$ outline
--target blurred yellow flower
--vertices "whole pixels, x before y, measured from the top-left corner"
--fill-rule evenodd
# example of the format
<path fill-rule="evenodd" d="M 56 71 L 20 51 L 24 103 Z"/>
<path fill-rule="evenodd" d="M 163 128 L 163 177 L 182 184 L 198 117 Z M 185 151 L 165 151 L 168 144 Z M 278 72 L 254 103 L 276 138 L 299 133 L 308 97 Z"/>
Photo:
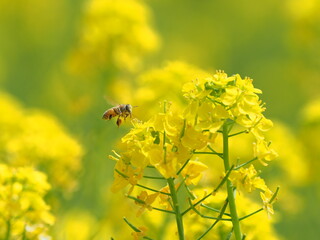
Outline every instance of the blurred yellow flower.
<path fill-rule="evenodd" d="M 50 212 L 50 208 L 43 199 L 45 195 L 50 188 L 50 185 L 48 184 L 46 175 L 29 167 L 21 167 L 17 168 L 8 166 L 4 164 L 0 164 L 0 233 L 1 239 L 14 239 L 23 236 L 29 239 L 40 239 L 40 237 L 51 239 L 48 234 L 48 228 L 54 223 L 55 219 Z"/>
<path fill-rule="evenodd" d="M 159 38 L 150 25 L 150 12 L 147 6 L 142 1 L 134 0 L 89 0 L 86 5 L 84 10 L 85 12 L 83 22 L 83 26 L 80 33 L 78 45 L 71 54 L 68 64 L 71 71 L 79 74 L 114 67 L 135 72 L 142 66 L 142 59 L 147 53 L 155 51 L 159 45 Z"/>
<path fill-rule="evenodd" d="M 75 209 L 64 212 L 62 216 L 57 216 L 58 221 L 55 225 L 54 230 L 56 239 L 72 239 L 83 240 L 92 239 L 97 234 L 101 227 L 98 220 L 94 216 L 88 212 L 84 210 L 78 209 Z"/>
<path fill-rule="evenodd" d="M 307 160 L 308 166 L 308 177 L 310 181 L 314 179 L 319 180 L 319 171 L 320 165 L 319 161 L 320 157 L 320 143 L 319 139 L 320 129 L 320 99 L 316 98 L 308 103 L 304 108 L 301 115 L 302 120 L 301 127 L 299 134 L 299 138 L 301 141 L 304 148 L 304 153 L 307 157 L 304 158 Z M 303 170 L 307 170 L 304 167 Z"/>
<path fill-rule="evenodd" d="M 36 110 L 23 109 L 12 97 L 0 92 L 0 130 L 2 133 L 0 137 L 0 153 L 2 157 L 1 161 L 14 166 L 33 166 L 43 170 L 48 174 L 49 180 L 54 186 L 64 190 L 65 192 L 69 192 L 75 189 L 77 182 L 76 177 L 81 168 L 81 158 L 83 154 L 83 150 L 79 143 L 66 133 L 66 131 L 55 118 L 47 113 Z"/>

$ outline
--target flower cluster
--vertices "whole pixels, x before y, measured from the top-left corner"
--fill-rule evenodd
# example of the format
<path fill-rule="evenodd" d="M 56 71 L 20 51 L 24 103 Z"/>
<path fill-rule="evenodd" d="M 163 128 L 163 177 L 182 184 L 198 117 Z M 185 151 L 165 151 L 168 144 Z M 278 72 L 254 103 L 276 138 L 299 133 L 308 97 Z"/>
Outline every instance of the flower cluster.
<path fill-rule="evenodd" d="M 1 239 L 18 239 L 19 236 L 24 236 L 24 239 L 51 239 L 47 233 L 48 227 L 54 224 L 54 218 L 50 212 L 50 208 L 43 199 L 44 196 L 50 188 L 50 185 L 48 184 L 46 175 L 29 167 L 22 167 L 18 168 L 10 167 L 4 164 L 0 164 L 0 226 L 0 233 Z"/>
<path fill-rule="evenodd" d="M 190 207 L 184 211 L 182 215 L 192 210 L 200 215 L 198 211 L 199 204 L 211 195 L 215 194 L 222 185 L 226 184 L 228 191 L 228 197 L 234 230 L 237 238 L 241 236 L 239 220 L 236 215 L 235 200 L 232 192 L 234 187 L 238 190 L 251 192 L 256 189 L 260 189 L 264 208 L 269 214 L 273 213 L 272 203 L 277 193 L 272 193 L 266 185 L 263 179 L 259 177 L 252 164 L 248 169 L 244 166 L 259 159 L 263 166 L 267 166 L 267 162 L 275 158 L 277 154 L 270 146 L 265 134 L 273 125 L 272 121 L 264 117 L 263 112 L 265 108 L 257 94 L 262 92 L 253 87 L 251 78 L 242 79 L 239 75 L 229 77 L 223 72 L 219 71 L 211 77 L 199 78 L 184 85 L 182 89 L 188 103 L 184 111 L 177 109 L 172 110 L 167 102 L 163 103 L 162 112 L 156 114 L 149 120 L 145 122 L 133 121 L 133 127 L 127 135 L 123 137 L 120 144 L 121 155 L 114 151 L 114 156 L 109 157 L 117 161 L 114 174 L 115 180 L 112 187 L 113 192 L 131 184 L 128 197 L 134 200 L 140 206 L 139 215 L 146 209 L 150 211 L 154 209 L 174 213 L 178 216 L 181 212 L 176 204 L 178 191 L 184 186 L 187 190 L 189 197 Z M 203 174 L 209 171 L 207 164 L 203 160 L 209 155 L 223 159 L 224 167 L 222 174 L 222 179 L 211 193 L 207 194 L 198 202 L 194 199 L 191 187 L 207 184 L 200 181 Z M 229 159 L 228 139 L 243 133 L 252 133 L 254 139 L 252 151 L 254 155 L 252 160 L 236 164 L 236 159 Z M 167 185 L 162 185 L 160 190 L 145 186 L 146 179 L 160 179 L 167 180 Z M 181 217 L 177 217 L 177 223 L 180 240 L 183 233 Z M 146 189 L 140 192 L 135 191 L 133 187 L 140 187 Z M 241 128 L 237 133 L 233 130 Z M 219 145 L 224 144 L 221 150 Z M 137 193 L 137 197 L 131 195 Z"/>
<path fill-rule="evenodd" d="M 113 190 L 118 190 L 120 186 L 122 187 L 128 184 L 135 185 L 137 181 L 142 178 L 142 174 L 145 168 L 153 165 L 164 178 L 177 177 L 177 173 L 184 163 L 192 158 L 192 152 L 196 149 L 202 149 L 209 143 L 214 141 L 214 136 L 208 132 L 199 132 L 195 130 L 193 126 L 186 122 L 181 115 L 172 113 L 168 108 L 165 113 L 159 113 L 147 122 L 143 123 L 138 122 L 134 123 L 134 127 L 126 136 L 122 138 L 121 148 L 124 150 L 121 155 L 118 155 L 115 176 L 115 181 L 113 185 Z M 182 171 L 182 175 L 188 175 L 188 180 L 185 182 L 190 184 L 197 179 L 199 180 L 199 175 L 201 171 L 206 170 L 203 164 L 195 160 L 189 162 L 188 166 Z M 194 141 L 195 137 L 199 140 Z M 125 175 L 124 177 L 121 173 Z"/>
<path fill-rule="evenodd" d="M 246 130 L 254 135 L 256 139 L 254 146 L 254 150 L 255 156 L 260 160 L 262 164 L 266 165 L 265 161 L 269 161 L 275 158 L 277 154 L 274 150 L 269 147 L 269 143 L 265 139 L 264 133 L 271 129 L 273 125 L 272 121 L 264 117 L 263 113 L 265 109 L 264 105 L 257 94 L 263 93 L 260 89 L 254 88 L 251 78 L 246 78 L 242 79 L 239 75 L 228 77 L 226 73 L 219 71 L 210 78 L 201 78 L 186 84 L 183 87 L 184 96 L 190 100 L 190 104 L 187 108 L 187 117 L 194 120 L 197 127 L 203 130 L 209 129 L 212 133 L 219 130 L 227 119 L 229 119 L 240 125 Z"/>
<path fill-rule="evenodd" d="M 81 164 L 80 160 L 83 154 L 83 150 L 79 144 L 65 132 L 64 128 L 49 114 L 42 112 L 23 109 L 18 103 L 9 96 L 5 94 L 0 94 L 0 129 L 1 133 L 0 140 L 0 147 L 1 161 L 9 164 L 13 166 L 34 166 L 46 172 L 49 176 L 51 183 L 66 192 L 73 191 L 77 183 L 75 177 L 81 169 Z"/>
<path fill-rule="evenodd" d="M 148 53 L 153 51 L 158 47 L 159 43 L 158 37 L 152 28 L 149 26 L 150 16 L 147 6 L 140 1 L 134 0 L 90 0 L 85 10 L 84 25 L 80 34 L 80 38 L 78 46 L 73 52 L 70 59 L 69 64 L 73 71 L 82 73 L 85 70 L 95 70 L 109 66 L 114 66 L 121 69 L 134 71 L 141 66 L 141 58 Z"/>

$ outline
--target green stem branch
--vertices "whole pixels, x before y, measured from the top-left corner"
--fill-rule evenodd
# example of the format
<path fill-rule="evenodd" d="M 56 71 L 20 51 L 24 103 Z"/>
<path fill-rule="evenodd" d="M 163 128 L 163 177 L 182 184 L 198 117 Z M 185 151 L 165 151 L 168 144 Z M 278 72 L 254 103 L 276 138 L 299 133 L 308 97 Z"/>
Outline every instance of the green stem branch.
<path fill-rule="evenodd" d="M 175 212 L 177 228 L 178 228 L 178 232 L 179 240 L 183 240 L 185 239 L 184 234 L 184 230 L 182 218 L 182 213 L 181 215 L 177 194 L 174 183 L 174 179 L 172 178 L 168 178 L 167 180 L 171 195 L 173 206 L 173 211 Z"/>
<path fill-rule="evenodd" d="M 238 165 L 237 168 L 236 166 L 234 170 L 237 170 L 244 166 L 257 160 L 259 158 L 256 157 L 252 159 L 240 165 Z"/>
<path fill-rule="evenodd" d="M 211 192 L 198 201 L 194 204 L 193 203 L 193 207 L 195 207 L 199 204 L 200 204 L 209 197 L 215 194 L 220 188 L 227 180 L 230 174 L 233 169 L 234 165 L 228 170 L 228 171 L 224 178 L 222 180 L 216 188 Z M 182 214 L 183 215 L 184 215 L 192 209 L 192 207 L 189 207 L 189 208 L 185 210 Z M 190 192 L 189 190 L 188 192 Z M 188 191 L 188 188 L 187 189 Z"/>
<path fill-rule="evenodd" d="M 214 226 L 215 228 L 215 226 L 219 221 L 219 219 L 217 219 L 202 235 L 196 240 L 198 240 L 202 239 Z M 220 211 L 220 213 L 218 217 L 218 218 L 222 218 L 222 217 L 225 213 L 225 211 L 227 207 L 228 203 L 228 199 L 227 198 L 223 206 Z"/>
<path fill-rule="evenodd" d="M 9 240 L 10 240 L 11 234 L 11 221 L 9 220 L 7 221 L 7 225 L 6 238 L 4 239 Z"/>
<path fill-rule="evenodd" d="M 141 230 L 136 227 L 131 223 L 124 217 L 123 219 L 131 229 L 132 229 L 136 232 L 141 232 Z M 152 240 L 152 239 L 146 236 L 143 236 L 143 239 Z"/>
<path fill-rule="evenodd" d="M 240 227 L 240 223 L 237 212 L 234 194 L 233 186 L 230 180 L 228 178 L 226 182 L 227 188 L 228 198 L 231 217 L 232 219 L 233 229 L 234 235 L 236 240 L 241 240 L 242 236 Z M 224 167 L 226 172 L 230 170 L 229 157 L 229 130 L 227 122 L 223 125 L 223 155 Z"/>
<path fill-rule="evenodd" d="M 156 192 L 161 194 L 170 196 L 170 194 L 168 193 L 153 189 L 140 184 L 136 184 L 136 186 L 149 190 L 153 192 Z"/>

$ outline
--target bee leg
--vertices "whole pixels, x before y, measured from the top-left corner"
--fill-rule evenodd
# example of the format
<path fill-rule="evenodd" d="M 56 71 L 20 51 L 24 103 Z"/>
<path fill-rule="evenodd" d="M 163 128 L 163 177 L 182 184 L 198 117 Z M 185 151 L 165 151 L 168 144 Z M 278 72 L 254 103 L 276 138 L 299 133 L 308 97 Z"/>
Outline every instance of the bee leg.
<path fill-rule="evenodd" d="M 119 127 L 121 125 L 122 121 L 120 117 L 121 116 L 119 116 L 116 122 L 117 126 Z"/>

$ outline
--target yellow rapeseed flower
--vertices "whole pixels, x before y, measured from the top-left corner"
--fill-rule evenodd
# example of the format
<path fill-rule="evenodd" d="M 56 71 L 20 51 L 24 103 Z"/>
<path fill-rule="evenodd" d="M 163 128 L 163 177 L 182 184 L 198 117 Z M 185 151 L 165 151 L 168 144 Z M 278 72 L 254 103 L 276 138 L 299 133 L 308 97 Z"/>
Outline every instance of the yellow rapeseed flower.
<path fill-rule="evenodd" d="M 233 228 L 237 238 L 241 237 L 241 233 L 239 221 L 243 221 L 237 215 L 235 195 L 233 193 L 235 189 L 242 191 L 251 192 L 259 188 L 266 209 L 270 214 L 272 207 L 270 191 L 262 178 L 258 174 L 253 165 L 248 168 L 244 168 L 247 164 L 258 160 L 264 165 L 277 156 L 276 151 L 270 147 L 266 134 L 272 127 L 273 123 L 263 115 L 265 108 L 258 95 L 262 92 L 253 86 L 251 79 L 247 78 L 242 79 L 239 75 L 228 77 L 226 73 L 219 71 L 215 75 L 196 78 L 181 87 L 188 104 L 181 102 L 186 107 L 175 108 L 174 105 L 165 101 L 161 107 L 163 109 L 146 122 L 133 121 L 133 128 L 123 137 L 121 141 L 119 154 L 112 158 L 117 161 L 113 188 L 120 189 L 130 184 L 129 197 L 142 207 L 137 214 L 140 215 L 145 209 L 156 210 L 176 215 L 178 233 L 180 237 L 184 234 L 182 227 L 182 217 L 188 218 L 190 216 L 195 215 L 203 220 L 208 218 L 203 212 L 202 208 L 210 209 L 215 214 L 219 211 L 203 205 L 209 202 L 209 198 L 215 198 L 217 193 L 226 184 L 228 191 L 228 201 L 230 213 L 223 215 L 226 220 L 222 230 L 212 234 L 216 238 L 224 236 Z M 235 151 L 230 147 L 238 141 L 232 144 L 230 139 L 243 133 L 250 133 L 251 138 L 246 146 L 250 146 L 251 157 L 246 155 L 244 159 L 230 159 L 229 154 L 232 158 Z M 189 205 L 186 210 L 180 210 L 178 193 L 184 185 Z M 217 181 L 213 190 L 195 194 L 200 184 L 204 186 L 208 184 L 212 185 L 212 180 Z M 193 224 L 188 228 L 188 232 L 197 234 L 205 230 L 201 225 Z M 167 186 L 161 186 L 154 184 L 146 186 L 151 180 L 167 180 Z M 210 173 L 222 174 L 211 179 Z M 249 211 L 243 219 L 253 216 Z M 137 194 L 138 198 L 132 196 L 133 188 Z M 206 174 L 203 182 L 199 180 Z M 139 192 L 140 188 L 147 189 Z M 252 214 L 260 212 L 262 208 Z M 219 232 L 225 233 L 219 236 Z M 223 164 L 224 170 L 220 169 Z M 219 164 L 218 160 L 224 162 Z M 158 201 L 160 208 L 156 205 Z"/>
<path fill-rule="evenodd" d="M 247 78 L 242 79 L 239 75 L 228 77 L 226 73 L 219 71 L 210 78 L 196 79 L 195 81 L 187 83 L 182 89 L 184 93 L 184 96 L 192 102 L 196 102 L 193 108 L 196 107 L 198 110 L 189 111 L 199 118 L 199 122 L 209 120 L 216 122 L 222 121 L 228 118 L 235 121 L 244 127 L 250 129 L 256 126 L 264 117 L 262 113 L 265 109 L 262 104 L 262 103 L 257 94 L 262 92 L 260 90 L 253 87 L 251 79 Z M 206 105 L 206 111 L 200 111 L 200 106 Z M 220 111 L 214 110 L 219 107 Z M 218 112 L 222 115 L 217 115 Z"/>
<path fill-rule="evenodd" d="M 263 140 L 258 140 L 257 142 L 253 143 L 254 149 L 253 147 L 254 152 L 254 156 L 258 158 L 261 163 L 266 166 L 269 165 L 265 162 L 267 161 L 270 161 L 277 157 L 278 156 L 277 152 L 273 149 L 269 147 L 269 143 Z"/>
<path fill-rule="evenodd" d="M 261 199 L 262 199 L 264 204 L 264 208 L 267 212 L 269 218 L 272 214 L 274 214 L 273 206 L 271 202 L 270 204 L 270 201 L 273 195 L 273 192 L 270 190 L 268 189 L 264 192 L 260 192 Z"/>
<path fill-rule="evenodd" d="M 50 206 L 43 200 L 44 196 L 50 188 L 50 185 L 48 184 L 46 175 L 31 168 L 27 167 L 21 167 L 17 168 L 8 166 L 4 164 L 0 164 L 0 227 L 0 233 L 1 239 L 5 239 L 5 236 L 9 236 L 10 239 L 16 239 L 17 237 L 25 235 L 29 239 L 40 239 L 40 237 L 49 237 L 46 239 L 50 239 L 47 232 L 49 227 L 53 225 L 55 219 L 50 212 Z"/>
<path fill-rule="evenodd" d="M 81 29 L 78 45 L 71 54 L 68 64 L 71 71 L 80 74 L 99 70 L 105 68 L 115 67 L 126 70 L 135 71 L 141 67 L 142 63 L 142 59 L 147 53 L 155 51 L 159 45 L 159 38 L 150 25 L 150 12 L 146 5 L 142 2 L 137 0 L 90 0 L 85 7 L 85 11 L 82 30 Z"/>
<path fill-rule="evenodd" d="M 81 158 L 83 154 L 83 150 L 79 143 L 71 137 L 56 119 L 50 114 L 36 110 L 23 109 L 13 98 L 6 94 L 0 92 L 0 130 L 2 133 L 0 137 L 0 152 L 2 157 L 1 161 L 14 166 L 35 166 L 43 170 L 48 174 L 50 182 L 55 186 L 68 192 L 74 190 L 77 184 L 76 177 L 81 168 Z"/>
<path fill-rule="evenodd" d="M 183 177 L 187 178 L 186 179 L 185 181 L 186 185 L 191 185 L 189 184 L 198 185 L 199 182 L 202 176 L 202 172 L 206 170 L 208 167 L 204 164 L 199 161 L 189 161 L 188 165 L 183 169 L 181 173 Z"/>
<path fill-rule="evenodd" d="M 156 193 L 148 194 L 147 191 L 141 191 L 139 195 L 136 197 L 141 201 L 136 201 L 135 203 L 141 207 L 138 211 L 137 216 L 139 216 L 143 213 L 145 209 L 148 209 L 150 212 L 152 209 L 151 203 L 152 205 L 153 203 L 159 195 L 159 193 Z"/>
<path fill-rule="evenodd" d="M 251 166 L 248 168 L 243 168 L 243 167 L 238 170 L 232 172 L 230 177 L 232 180 L 233 184 L 237 189 L 242 190 L 249 192 L 251 192 L 255 190 L 255 189 L 259 189 L 264 191 L 268 189 L 266 185 L 264 180 L 260 177 L 259 178 L 258 173 L 255 169 L 253 165 L 249 165 Z"/>

